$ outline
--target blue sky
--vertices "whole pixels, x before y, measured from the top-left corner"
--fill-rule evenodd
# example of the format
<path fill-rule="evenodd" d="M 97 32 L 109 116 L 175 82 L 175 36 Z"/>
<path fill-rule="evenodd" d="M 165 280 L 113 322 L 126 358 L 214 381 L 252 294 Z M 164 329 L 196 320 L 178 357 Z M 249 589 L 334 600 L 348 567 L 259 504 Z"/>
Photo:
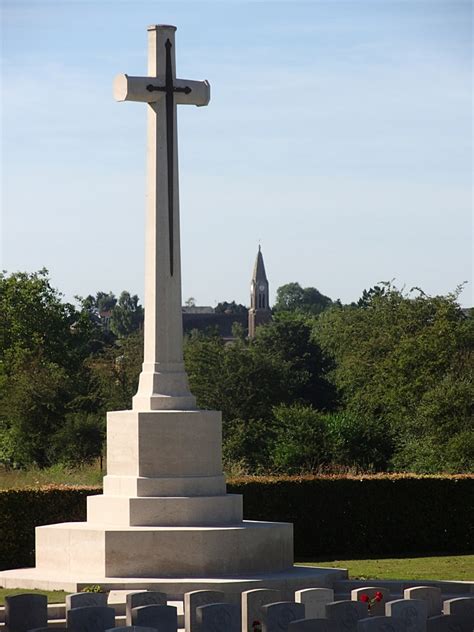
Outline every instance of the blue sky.
<path fill-rule="evenodd" d="M 471 2 L 452 0 L 285 2 L 199 2 L 2 0 L 2 267 L 10 271 L 49 268 L 54 285 L 69 298 L 102 290 L 129 290 L 143 296 L 145 149 L 145 105 L 113 101 L 111 84 L 116 73 L 146 74 L 146 25 L 165 22 L 178 26 L 176 45 L 178 77 L 210 80 L 212 100 L 207 108 L 179 107 L 179 139 L 183 299 L 193 296 L 200 305 L 233 299 L 248 304 L 249 282 L 259 240 L 262 246 L 272 294 L 283 284 L 294 280 L 349 303 L 379 281 L 394 279 L 399 287 L 421 286 L 428 294 L 445 294 L 464 281 L 470 281 L 460 300 L 466 307 L 474 304 L 472 288 L 472 41 Z"/>

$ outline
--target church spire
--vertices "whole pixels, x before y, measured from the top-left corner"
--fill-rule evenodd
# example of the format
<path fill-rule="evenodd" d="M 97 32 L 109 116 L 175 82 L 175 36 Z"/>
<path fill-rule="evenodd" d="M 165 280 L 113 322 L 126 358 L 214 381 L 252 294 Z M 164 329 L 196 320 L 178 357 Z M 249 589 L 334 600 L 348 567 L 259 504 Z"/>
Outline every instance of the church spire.
<path fill-rule="evenodd" d="M 263 281 L 268 283 L 266 275 L 263 257 L 261 250 L 261 246 L 259 245 L 256 259 L 253 272 L 253 276 L 252 278 L 255 282 L 259 281 Z"/>
<path fill-rule="evenodd" d="M 253 272 L 251 283 L 251 306 L 249 310 L 249 337 L 254 337 L 256 328 L 262 324 L 268 323 L 271 319 L 271 310 L 269 304 L 269 285 L 265 270 L 265 267 L 260 245 L 259 246 Z"/>

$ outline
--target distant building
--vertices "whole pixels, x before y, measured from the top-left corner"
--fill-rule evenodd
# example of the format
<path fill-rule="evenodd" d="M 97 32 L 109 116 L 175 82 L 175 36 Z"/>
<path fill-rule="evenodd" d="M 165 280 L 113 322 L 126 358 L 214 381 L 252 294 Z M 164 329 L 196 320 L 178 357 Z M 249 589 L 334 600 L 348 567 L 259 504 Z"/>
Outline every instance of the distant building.
<path fill-rule="evenodd" d="M 194 330 L 205 332 L 215 331 L 225 340 L 230 341 L 234 340 L 233 329 L 234 324 L 240 325 L 249 337 L 254 337 L 256 328 L 260 325 L 267 323 L 271 320 L 271 311 L 269 303 L 269 285 L 266 275 L 262 252 L 259 246 L 252 277 L 251 286 L 251 306 L 247 313 L 238 313 L 227 311 L 217 313 L 211 306 L 186 306 L 182 307 L 183 319 L 183 333 L 188 334 Z"/>
<path fill-rule="evenodd" d="M 257 327 L 263 324 L 270 322 L 272 315 L 269 303 L 269 284 L 266 275 L 262 252 L 259 246 L 251 283 L 251 304 L 248 315 L 248 334 L 250 338 L 254 338 Z"/>
<path fill-rule="evenodd" d="M 212 313 L 206 312 L 191 312 L 183 310 L 183 332 L 188 334 L 193 330 L 197 330 L 205 333 L 214 331 L 225 340 L 230 341 L 234 340 L 234 336 L 232 331 L 234 323 L 238 323 L 243 327 L 245 332 L 247 327 L 247 314 L 223 313 L 216 313 L 213 309 Z"/>

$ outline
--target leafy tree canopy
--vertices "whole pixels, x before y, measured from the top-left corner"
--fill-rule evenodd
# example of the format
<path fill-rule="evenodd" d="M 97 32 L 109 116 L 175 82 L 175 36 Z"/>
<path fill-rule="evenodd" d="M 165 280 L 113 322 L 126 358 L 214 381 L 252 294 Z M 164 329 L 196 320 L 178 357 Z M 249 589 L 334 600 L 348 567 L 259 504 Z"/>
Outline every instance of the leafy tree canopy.
<path fill-rule="evenodd" d="M 317 314 L 325 310 L 332 304 L 332 300 L 328 297 L 320 293 L 316 288 L 312 287 L 302 288 L 300 284 L 296 282 L 292 282 L 281 286 L 277 290 L 276 301 L 273 308 L 275 312 L 288 311 L 297 311 L 309 314 Z"/>
<path fill-rule="evenodd" d="M 215 312 L 218 313 L 243 314 L 248 312 L 248 308 L 242 304 L 237 304 L 234 300 L 231 302 L 224 301 L 219 303 L 215 308 Z"/>
<path fill-rule="evenodd" d="M 331 379 L 342 395 L 344 408 L 350 413 L 371 423 L 381 419 L 389 430 L 396 444 L 394 463 L 399 467 L 435 471 L 441 469 L 464 469 L 474 450 L 474 326 L 474 319 L 465 316 L 457 301 L 459 290 L 447 296 L 430 297 L 419 291 L 406 294 L 387 282 L 383 292 L 373 293 L 368 305 L 336 307 L 321 314 L 315 325 L 314 334 L 322 349 L 333 358 L 334 364 Z"/>

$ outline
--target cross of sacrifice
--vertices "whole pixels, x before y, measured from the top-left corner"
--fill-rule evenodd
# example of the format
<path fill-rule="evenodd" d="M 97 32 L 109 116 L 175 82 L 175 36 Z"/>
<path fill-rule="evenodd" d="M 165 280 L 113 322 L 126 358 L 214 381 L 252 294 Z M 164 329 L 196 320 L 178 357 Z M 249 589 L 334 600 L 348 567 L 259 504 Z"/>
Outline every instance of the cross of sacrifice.
<path fill-rule="evenodd" d="M 175 61 L 175 35 L 176 27 L 167 25 L 148 26 L 148 77 L 131 77 L 125 74 L 117 76 L 114 82 L 114 96 L 117 101 L 132 101 L 148 103 L 147 152 L 147 204 L 145 266 L 145 323 L 144 362 L 138 392 L 134 398 L 133 409 L 153 410 L 164 408 L 192 408 L 196 403 L 189 391 L 183 363 L 179 215 L 176 104 L 208 105 L 210 98 L 209 82 L 177 79 Z"/>

